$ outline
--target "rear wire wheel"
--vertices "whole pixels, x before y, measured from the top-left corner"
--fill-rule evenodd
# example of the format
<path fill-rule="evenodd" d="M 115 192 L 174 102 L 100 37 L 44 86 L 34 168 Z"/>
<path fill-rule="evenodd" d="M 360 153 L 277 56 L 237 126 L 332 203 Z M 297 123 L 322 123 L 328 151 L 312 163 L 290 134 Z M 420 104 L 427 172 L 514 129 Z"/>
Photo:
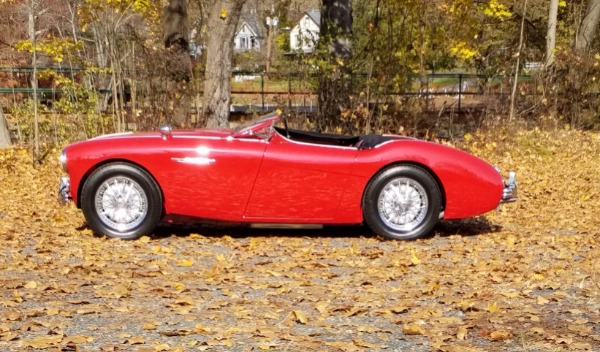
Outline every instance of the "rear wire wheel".
<path fill-rule="evenodd" d="M 418 166 L 408 165 L 399 165 L 383 170 L 369 183 L 363 201 L 363 209 L 364 217 L 369 227 L 376 233 L 388 238 L 406 240 L 420 238 L 430 233 L 438 221 L 442 205 L 439 187 L 435 179 L 426 171 Z"/>
<path fill-rule="evenodd" d="M 101 234 L 111 237 L 129 240 L 136 239 L 152 231 L 162 216 L 162 195 L 155 181 L 145 170 L 130 164 L 118 162 L 105 165 L 94 171 L 86 181 L 83 187 L 81 197 L 81 206 L 86 219 L 94 233 Z"/>

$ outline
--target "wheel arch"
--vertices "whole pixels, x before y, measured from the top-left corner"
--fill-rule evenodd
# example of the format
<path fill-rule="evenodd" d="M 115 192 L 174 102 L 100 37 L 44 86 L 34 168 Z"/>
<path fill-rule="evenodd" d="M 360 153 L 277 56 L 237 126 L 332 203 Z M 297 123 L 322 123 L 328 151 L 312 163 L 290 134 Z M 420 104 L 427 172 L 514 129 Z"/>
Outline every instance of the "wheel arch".
<path fill-rule="evenodd" d="M 386 170 L 398 166 L 415 166 L 420 168 L 427 172 L 435 181 L 439 189 L 441 198 L 442 212 L 446 207 L 446 193 L 443 184 L 440 179 L 434 171 L 428 166 L 418 162 L 407 160 L 403 161 L 395 161 L 391 163 L 387 164 L 383 166 L 379 169 L 371 176 L 364 189 L 361 200 L 361 208 L 363 208 L 367 191 L 373 179 Z"/>
<path fill-rule="evenodd" d="M 163 190 L 159 182 L 149 170 L 140 164 L 130 160 L 126 159 L 108 159 L 98 163 L 91 167 L 83 176 L 80 181 L 78 186 L 77 197 L 77 207 L 81 209 L 81 197 L 83 188 L 86 182 L 91 175 L 98 169 L 103 166 L 110 164 L 116 163 L 127 164 L 138 168 L 142 170 L 154 181 L 158 188 L 162 201 L 163 214 L 165 210 L 165 199 Z"/>

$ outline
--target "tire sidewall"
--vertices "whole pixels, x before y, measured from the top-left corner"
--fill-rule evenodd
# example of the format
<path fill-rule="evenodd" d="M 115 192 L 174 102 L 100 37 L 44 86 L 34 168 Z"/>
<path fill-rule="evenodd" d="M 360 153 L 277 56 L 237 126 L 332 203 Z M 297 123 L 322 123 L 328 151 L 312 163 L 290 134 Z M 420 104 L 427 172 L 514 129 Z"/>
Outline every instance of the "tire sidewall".
<path fill-rule="evenodd" d="M 123 163 L 112 163 L 101 167 L 92 173 L 83 185 L 81 199 L 82 209 L 87 221 L 94 233 L 103 234 L 110 237 L 128 240 L 136 239 L 152 231 L 160 219 L 162 212 L 162 197 L 157 185 L 151 176 L 145 171 L 137 167 Z M 148 200 L 148 211 L 141 223 L 133 229 L 123 232 L 117 230 L 104 223 L 98 215 L 96 207 L 96 194 L 100 185 L 110 178 L 119 176 L 129 178 L 137 182 L 145 193 Z"/>
<path fill-rule="evenodd" d="M 376 233 L 388 238 L 406 240 L 414 239 L 422 237 L 430 233 L 433 228 L 439 220 L 439 214 L 441 210 L 441 197 L 438 184 L 432 176 L 426 171 L 418 166 L 408 165 L 397 165 L 384 170 L 377 175 L 368 185 L 363 202 L 363 210 L 365 219 L 369 227 Z M 378 210 L 378 201 L 380 193 L 387 184 L 394 179 L 403 177 L 408 178 L 422 185 L 428 198 L 428 205 L 426 217 L 423 220 L 416 228 L 406 232 L 398 231 L 386 225 L 380 217 Z"/>

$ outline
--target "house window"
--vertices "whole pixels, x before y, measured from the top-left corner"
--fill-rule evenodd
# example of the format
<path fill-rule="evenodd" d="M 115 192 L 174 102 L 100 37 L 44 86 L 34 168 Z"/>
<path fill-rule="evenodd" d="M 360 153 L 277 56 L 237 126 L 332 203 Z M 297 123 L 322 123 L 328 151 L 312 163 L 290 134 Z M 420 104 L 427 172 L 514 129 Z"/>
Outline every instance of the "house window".
<path fill-rule="evenodd" d="M 250 41 L 251 39 L 251 48 L 257 48 L 257 44 L 256 40 L 254 36 L 251 36 Z"/>
<path fill-rule="evenodd" d="M 246 49 L 247 47 L 247 38 L 243 37 L 241 37 L 240 40 L 240 49 Z"/>

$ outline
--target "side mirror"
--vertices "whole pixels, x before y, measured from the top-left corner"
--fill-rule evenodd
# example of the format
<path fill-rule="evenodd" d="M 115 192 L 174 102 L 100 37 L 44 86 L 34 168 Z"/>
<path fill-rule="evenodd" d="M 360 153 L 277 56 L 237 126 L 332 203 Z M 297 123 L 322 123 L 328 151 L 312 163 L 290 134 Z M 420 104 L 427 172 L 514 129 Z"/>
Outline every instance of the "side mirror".
<path fill-rule="evenodd" d="M 170 125 L 163 125 L 159 127 L 159 132 L 161 133 L 163 141 L 164 140 L 171 139 L 172 137 L 172 126 Z"/>

